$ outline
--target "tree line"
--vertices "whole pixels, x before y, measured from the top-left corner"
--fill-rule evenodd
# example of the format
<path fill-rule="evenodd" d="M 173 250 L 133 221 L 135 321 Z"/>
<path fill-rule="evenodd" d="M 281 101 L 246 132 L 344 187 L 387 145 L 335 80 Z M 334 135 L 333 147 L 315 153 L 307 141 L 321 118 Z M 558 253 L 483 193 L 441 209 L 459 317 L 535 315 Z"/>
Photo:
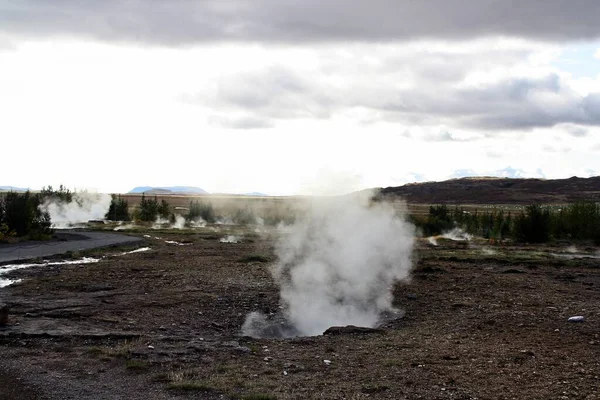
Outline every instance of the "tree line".
<path fill-rule="evenodd" d="M 425 236 L 432 236 L 441 234 L 455 228 L 459 228 L 470 234 L 488 239 L 499 240 L 509 239 L 520 242 L 539 243 L 547 242 L 551 240 L 590 240 L 600 245 L 600 204 L 592 201 L 580 201 L 557 209 L 539 204 L 530 204 L 521 211 L 514 214 L 503 210 L 494 209 L 490 211 L 468 211 L 458 206 L 452 209 L 445 205 L 431 205 L 427 217 L 411 217 L 412 222 L 419 228 Z"/>

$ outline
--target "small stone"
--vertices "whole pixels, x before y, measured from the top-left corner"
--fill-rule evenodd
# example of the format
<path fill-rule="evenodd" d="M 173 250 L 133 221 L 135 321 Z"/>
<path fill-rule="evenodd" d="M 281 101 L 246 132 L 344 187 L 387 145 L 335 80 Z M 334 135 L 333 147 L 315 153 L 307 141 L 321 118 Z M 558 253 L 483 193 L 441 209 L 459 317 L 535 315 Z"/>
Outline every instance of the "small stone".
<path fill-rule="evenodd" d="M 569 318 L 568 317 L 568 322 L 583 322 L 585 321 L 585 317 L 583 316 L 574 316 Z"/>
<path fill-rule="evenodd" d="M 146 346 L 150 349 L 154 349 L 154 346 L 150 345 Z"/>
<path fill-rule="evenodd" d="M 329 366 L 331 363 L 331 361 L 329 360 L 323 360 L 324 363 Z"/>
<path fill-rule="evenodd" d="M 288 372 L 287 371 L 283 371 L 283 375 L 286 376 L 288 375 Z"/>
<path fill-rule="evenodd" d="M 265 357 L 264 360 L 265 362 L 269 362 L 270 361 L 274 359 L 271 357 Z"/>
<path fill-rule="evenodd" d="M 407 299 L 411 300 L 415 300 L 417 299 L 417 295 L 412 293 L 410 294 L 409 294 L 405 297 L 407 297 Z"/>

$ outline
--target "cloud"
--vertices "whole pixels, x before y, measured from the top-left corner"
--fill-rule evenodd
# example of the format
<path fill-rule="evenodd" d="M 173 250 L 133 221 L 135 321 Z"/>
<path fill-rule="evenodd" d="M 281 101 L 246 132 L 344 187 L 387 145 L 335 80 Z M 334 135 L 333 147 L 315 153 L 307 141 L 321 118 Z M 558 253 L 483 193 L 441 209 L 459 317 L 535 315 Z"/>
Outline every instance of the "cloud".
<path fill-rule="evenodd" d="M 348 3 L 342 0 L 256 0 L 251 2 L 240 0 L 145 0 L 84 2 L 76 0 L 21 0 L 17 2 L 4 2 L 0 7 L 0 30 L 43 38 L 48 35 L 85 36 L 103 40 L 158 44 L 177 45 L 213 41 L 319 42 L 330 41 L 401 41 L 426 38 L 459 39 L 486 36 L 512 36 L 554 41 L 592 39 L 600 36 L 596 0 L 545 0 L 543 4 L 536 0 L 521 0 L 517 8 L 511 2 L 491 0 L 431 0 L 425 1 L 403 0 L 373 0 L 369 2 Z"/>
<path fill-rule="evenodd" d="M 218 125 L 225 128 L 236 129 L 265 129 L 274 127 L 274 125 L 271 121 L 263 119 L 252 117 L 242 117 L 234 118 L 218 115 L 214 115 L 208 118 L 208 122 L 215 125 Z"/>
<path fill-rule="evenodd" d="M 568 133 L 572 136 L 577 137 L 583 137 L 588 135 L 589 131 L 584 127 L 572 124 L 563 124 L 561 127 Z"/>
<path fill-rule="evenodd" d="M 328 118 L 330 114 L 330 100 L 325 91 L 319 89 L 313 84 L 290 69 L 282 67 L 272 67 L 260 71 L 224 77 L 219 80 L 215 102 L 221 105 L 259 114 L 263 117 L 282 119 L 297 118 Z"/>
<path fill-rule="evenodd" d="M 509 166 L 498 170 L 488 170 L 488 171 L 468 169 L 459 169 L 450 174 L 449 178 L 478 177 L 490 176 L 493 177 L 518 178 L 545 178 L 546 176 L 542 170 L 538 168 L 534 171 L 520 169 Z"/>
<path fill-rule="evenodd" d="M 261 70 L 228 75 L 218 80 L 216 92 L 212 95 L 187 95 L 196 98 L 196 104 L 219 106 L 236 113 L 246 113 L 257 119 L 280 120 L 300 118 L 325 119 L 337 116 L 360 115 L 356 122 L 364 126 L 378 122 L 400 123 L 409 126 L 447 126 L 453 130 L 462 129 L 478 130 L 483 136 L 504 130 L 528 130 L 562 124 L 572 136 L 585 136 L 585 126 L 600 126 L 600 93 L 591 93 L 583 96 L 572 89 L 567 80 L 555 72 L 548 72 L 540 76 L 513 76 L 502 73 L 491 74 L 488 67 L 472 68 L 478 64 L 473 54 L 468 54 L 459 62 L 457 55 L 450 53 L 424 54 L 409 60 L 391 48 L 374 53 L 371 61 L 362 59 L 358 49 L 352 49 L 343 61 L 339 55 L 319 53 L 315 64 L 308 70 L 292 65 L 273 65 Z M 483 59 L 492 58 L 495 65 L 505 64 L 519 67 L 514 54 L 532 54 L 522 49 L 479 55 Z M 436 133 L 423 139 L 431 141 L 468 141 L 476 137 L 461 137 L 450 131 Z M 448 66 L 456 71 L 439 81 L 422 75 L 422 65 L 428 65 L 431 76 Z M 487 80 L 475 81 L 477 74 L 485 76 Z M 448 63 L 441 62 L 447 56 Z"/>

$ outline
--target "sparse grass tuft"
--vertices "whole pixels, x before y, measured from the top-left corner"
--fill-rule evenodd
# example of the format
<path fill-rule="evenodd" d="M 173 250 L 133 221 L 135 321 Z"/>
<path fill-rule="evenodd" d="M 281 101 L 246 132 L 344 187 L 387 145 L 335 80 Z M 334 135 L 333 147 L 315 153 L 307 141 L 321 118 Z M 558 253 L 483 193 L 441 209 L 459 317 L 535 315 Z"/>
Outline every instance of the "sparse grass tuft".
<path fill-rule="evenodd" d="M 119 344 L 113 347 L 108 347 L 96 346 L 88 348 L 87 352 L 91 355 L 102 358 L 111 357 L 128 357 L 135 346 L 139 345 L 142 341 L 142 338 L 137 338 L 139 339 L 126 340 Z"/>
<path fill-rule="evenodd" d="M 135 370 L 139 371 L 144 370 L 148 370 L 150 366 L 147 362 L 139 360 L 136 360 L 130 359 L 126 361 L 126 368 L 130 370 Z"/>

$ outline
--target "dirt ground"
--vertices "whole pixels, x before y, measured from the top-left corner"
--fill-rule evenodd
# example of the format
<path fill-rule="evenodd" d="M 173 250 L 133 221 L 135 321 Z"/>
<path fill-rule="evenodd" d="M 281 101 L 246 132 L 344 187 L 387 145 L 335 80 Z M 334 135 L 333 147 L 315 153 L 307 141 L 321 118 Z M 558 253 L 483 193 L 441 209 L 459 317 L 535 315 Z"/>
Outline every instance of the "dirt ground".
<path fill-rule="evenodd" d="M 150 251 L 121 254 L 133 248 L 111 248 L 72 255 L 105 257 L 95 264 L 36 267 L 11 273 L 23 282 L 0 289 L 0 302 L 10 305 L 10 326 L 0 329 L 0 399 L 170 399 L 175 398 L 230 399 L 600 399 L 600 259 L 595 258 L 598 248 L 580 246 L 576 253 L 565 244 L 532 247 L 444 241 L 435 246 L 419 240 L 411 282 L 399 283 L 393 288 L 395 304 L 406 312 L 404 317 L 387 323 L 382 332 L 283 339 L 257 339 L 241 336 L 240 330 L 248 311 L 278 312 L 280 296 L 267 267 L 274 261 L 274 235 L 245 234 L 241 243 L 221 243 L 222 234 L 213 232 L 153 232 L 140 246 L 150 247 Z M 569 323 L 568 317 L 585 315 L 585 323 Z"/>

